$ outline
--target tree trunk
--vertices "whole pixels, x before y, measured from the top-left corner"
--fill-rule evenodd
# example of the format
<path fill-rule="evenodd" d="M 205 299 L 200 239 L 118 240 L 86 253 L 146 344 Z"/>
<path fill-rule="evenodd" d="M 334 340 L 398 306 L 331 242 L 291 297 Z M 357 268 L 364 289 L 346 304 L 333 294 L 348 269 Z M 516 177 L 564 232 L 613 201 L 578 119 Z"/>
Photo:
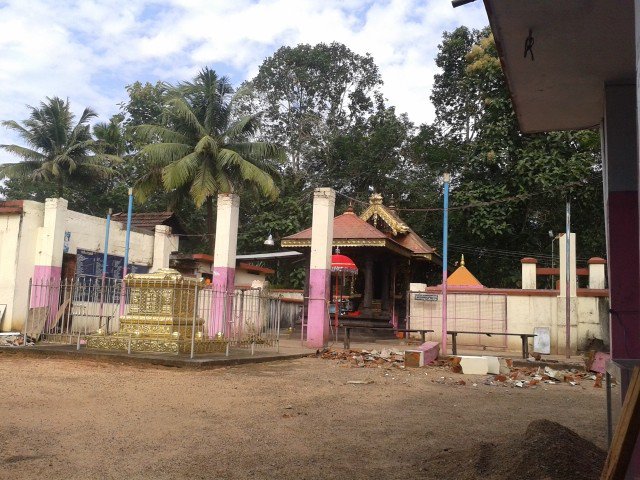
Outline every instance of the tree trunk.
<path fill-rule="evenodd" d="M 63 179 L 60 175 L 57 180 L 57 197 L 59 198 L 63 198 Z"/>
<path fill-rule="evenodd" d="M 208 196 L 206 202 L 206 212 L 207 216 L 206 220 L 207 232 L 207 236 L 209 247 L 210 254 L 213 256 L 215 247 L 215 238 L 213 220 L 214 211 L 213 210 L 213 196 Z"/>

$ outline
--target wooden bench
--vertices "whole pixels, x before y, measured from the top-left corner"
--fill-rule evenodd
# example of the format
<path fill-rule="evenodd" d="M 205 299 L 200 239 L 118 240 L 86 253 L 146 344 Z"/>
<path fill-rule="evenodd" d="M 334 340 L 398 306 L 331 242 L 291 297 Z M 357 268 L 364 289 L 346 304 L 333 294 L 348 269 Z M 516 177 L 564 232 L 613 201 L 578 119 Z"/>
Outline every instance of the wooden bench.
<path fill-rule="evenodd" d="M 360 330 L 382 330 L 389 331 L 394 333 L 398 332 L 409 333 L 420 333 L 422 344 L 425 340 L 426 333 L 432 332 L 435 330 L 427 329 L 398 329 L 390 327 L 372 326 L 354 326 L 339 324 L 338 328 L 344 328 L 345 331 L 344 336 L 344 349 L 350 349 L 351 334 L 351 330 L 357 329 Z"/>
<path fill-rule="evenodd" d="M 536 334 L 522 333 L 509 333 L 497 332 L 475 331 L 457 331 L 447 330 L 447 333 L 452 336 L 452 354 L 455 355 L 457 354 L 457 334 L 470 334 L 485 335 L 491 337 L 495 335 L 506 336 L 520 336 L 522 341 L 522 358 L 527 359 L 529 355 L 529 351 L 528 340 L 536 336 Z"/>

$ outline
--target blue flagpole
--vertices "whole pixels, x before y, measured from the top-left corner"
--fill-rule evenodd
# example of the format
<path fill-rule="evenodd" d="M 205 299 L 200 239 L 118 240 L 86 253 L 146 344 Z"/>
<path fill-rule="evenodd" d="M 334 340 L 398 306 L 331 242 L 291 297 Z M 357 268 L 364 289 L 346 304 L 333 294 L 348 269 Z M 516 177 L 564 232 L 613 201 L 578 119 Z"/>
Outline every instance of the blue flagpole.
<path fill-rule="evenodd" d="M 133 205 L 133 189 L 129 187 L 128 192 L 129 197 L 128 200 L 128 208 L 125 243 L 124 264 L 123 268 L 122 281 L 121 295 L 120 302 L 120 315 L 124 315 L 125 297 L 125 286 L 124 279 L 128 272 L 128 266 L 129 252 L 130 240 L 131 224 Z"/>
<path fill-rule="evenodd" d="M 449 193 L 450 174 L 445 172 L 443 176 L 444 194 L 443 223 L 443 247 L 442 270 L 442 323 L 441 327 L 442 331 L 441 336 L 441 353 L 446 356 L 447 352 L 447 282 L 448 272 L 447 268 L 448 262 L 448 223 Z"/>
<path fill-rule="evenodd" d="M 102 328 L 103 309 L 104 295 L 104 291 L 106 280 L 107 262 L 108 254 L 109 234 L 112 209 L 109 209 L 106 220 L 106 226 L 104 246 L 103 263 L 102 269 L 101 284 L 100 308 L 99 311 L 99 328 Z M 108 324 L 107 326 L 107 334 L 108 332 Z"/>

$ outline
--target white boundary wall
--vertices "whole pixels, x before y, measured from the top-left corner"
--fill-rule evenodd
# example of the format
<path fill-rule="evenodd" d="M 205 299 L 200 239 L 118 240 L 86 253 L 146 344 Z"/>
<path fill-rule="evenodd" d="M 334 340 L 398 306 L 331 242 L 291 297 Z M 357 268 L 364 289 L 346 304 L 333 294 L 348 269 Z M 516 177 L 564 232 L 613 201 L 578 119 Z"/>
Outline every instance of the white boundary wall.
<path fill-rule="evenodd" d="M 50 222 L 54 231 L 49 231 L 45 217 L 45 204 L 33 201 L 11 202 L 12 208 L 5 212 L 0 210 L 0 305 L 6 305 L 6 310 L 0 322 L 0 331 L 18 331 L 22 330 L 27 310 L 29 280 L 33 275 L 43 251 L 55 245 L 63 246 L 63 252 L 55 252 L 54 262 L 59 264 L 51 267 L 61 267 L 62 253 L 76 254 L 79 248 L 103 253 L 106 224 L 106 218 L 95 217 L 66 209 L 66 201 L 61 199 L 47 199 L 57 204 L 57 212 L 65 215 L 64 222 Z M 171 228 L 167 226 L 157 225 L 154 234 L 132 229 L 130 240 L 129 262 L 134 264 L 148 265 L 152 271 L 169 266 L 169 253 L 179 248 L 179 238 L 171 233 Z M 111 221 L 108 253 L 112 255 L 124 256 L 126 230 L 126 226 L 119 222 Z"/>
<path fill-rule="evenodd" d="M 473 299 L 474 304 L 478 300 L 484 304 L 483 310 L 491 310 L 490 305 L 496 295 L 504 295 L 506 299 L 506 318 L 505 333 L 534 333 L 535 327 L 545 327 L 550 328 L 551 354 L 565 354 L 565 321 L 566 297 L 557 296 L 553 291 L 525 290 L 481 289 L 483 290 L 451 291 L 448 294 L 450 304 L 464 303 L 466 299 Z M 571 298 L 571 346 L 573 353 L 583 350 L 592 338 L 599 338 L 609 345 L 608 326 L 608 312 L 609 304 L 607 296 L 578 293 L 577 297 Z M 441 295 L 433 287 L 427 289 L 425 284 L 411 284 L 411 288 L 408 313 L 411 328 L 420 329 L 435 329 L 434 333 L 430 334 L 432 340 L 436 341 L 440 340 L 441 310 Z M 508 336 L 505 349 L 515 352 L 521 351 L 521 337 Z M 496 337 L 480 336 L 478 347 L 497 348 Z M 416 299 L 416 293 L 427 293 L 439 296 L 437 302 L 428 302 Z M 494 327 L 480 324 L 480 328 L 472 331 L 499 331 Z M 452 319 L 457 314 L 448 308 L 448 314 Z M 459 344 L 464 347 L 464 339 L 459 338 Z M 533 351 L 532 341 L 530 351 Z"/>

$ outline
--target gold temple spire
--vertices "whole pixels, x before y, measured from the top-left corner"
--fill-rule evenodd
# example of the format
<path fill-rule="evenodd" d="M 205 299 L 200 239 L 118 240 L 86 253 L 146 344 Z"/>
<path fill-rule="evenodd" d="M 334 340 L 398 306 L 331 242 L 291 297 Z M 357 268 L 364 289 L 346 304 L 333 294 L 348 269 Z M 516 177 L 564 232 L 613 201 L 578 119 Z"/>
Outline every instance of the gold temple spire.
<path fill-rule="evenodd" d="M 461 255 L 460 266 L 465 266 L 464 254 Z"/>

